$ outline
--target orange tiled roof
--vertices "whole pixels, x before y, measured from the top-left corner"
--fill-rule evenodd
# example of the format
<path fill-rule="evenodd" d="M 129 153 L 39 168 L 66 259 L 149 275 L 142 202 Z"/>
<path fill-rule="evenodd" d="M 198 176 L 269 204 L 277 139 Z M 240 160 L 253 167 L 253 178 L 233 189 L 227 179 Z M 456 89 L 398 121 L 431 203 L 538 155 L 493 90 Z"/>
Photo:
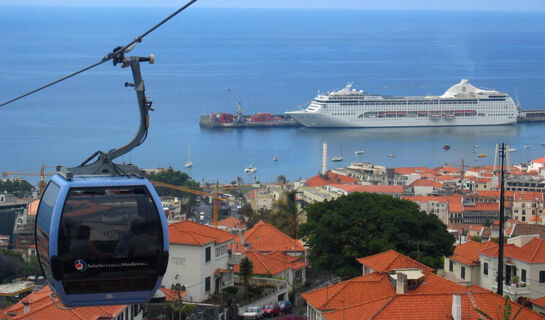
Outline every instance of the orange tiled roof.
<path fill-rule="evenodd" d="M 410 186 L 414 187 L 415 186 L 426 186 L 436 188 L 442 188 L 443 186 L 443 184 L 439 182 L 431 180 L 424 179 L 420 179 L 415 181 L 408 186 Z"/>
<path fill-rule="evenodd" d="M 340 309 L 368 302 L 378 299 L 394 295 L 395 290 L 391 284 L 387 274 L 372 273 L 335 284 L 327 287 L 321 288 L 302 294 L 302 296 L 309 304 L 318 309 L 323 310 L 331 310 Z"/>
<path fill-rule="evenodd" d="M 414 267 L 419 268 L 425 271 L 433 272 L 434 269 L 425 265 L 406 256 L 393 250 L 388 251 L 366 257 L 362 258 L 358 258 L 357 261 L 366 266 L 376 271 L 381 272 L 386 272 L 390 271 L 394 269 L 407 268 L 412 268 Z"/>
<path fill-rule="evenodd" d="M 358 182 L 358 180 L 354 178 L 344 175 L 327 171 L 327 179 L 323 178 L 321 175 L 317 175 L 308 179 L 305 183 L 306 186 L 314 187 L 318 187 L 331 184 L 354 184 Z"/>
<path fill-rule="evenodd" d="M 225 231 L 213 227 L 205 226 L 189 220 L 184 220 L 168 226 L 169 232 L 170 243 L 173 244 L 196 245 L 204 245 L 212 242 L 221 243 L 234 239 L 233 235 Z"/>
<path fill-rule="evenodd" d="M 433 170 L 442 173 L 455 174 L 461 172 L 462 170 L 458 168 L 450 166 L 444 166 L 436 168 Z"/>
<path fill-rule="evenodd" d="M 397 174 L 401 175 L 414 174 L 430 174 L 434 176 L 436 176 L 440 174 L 431 169 L 426 167 L 401 167 L 399 168 L 394 168 L 394 173 Z"/>
<path fill-rule="evenodd" d="M 263 254 L 257 251 L 247 251 L 245 254 L 247 258 L 251 260 L 253 264 L 253 273 L 263 275 L 276 275 L 290 269 L 298 270 L 308 265 L 306 262 L 301 261 L 297 258 L 278 251 L 275 251 L 267 254 Z M 233 269 L 235 273 L 240 273 L 240 264 L 236 264 Z"/>
<path fill-rule="evenodd" d="M 250 245 L 249 249 L 262 252 L 282 251 L 283 252 L 304 252 L 305 248 L 299 240 L 293 239 L 282 232 L 275 227 L 260 220 L 255 226 L 244 232 L 245 243 Z M 233 252 L 244 252 L 245 248 L 242 244 L 240 234 L 235 240 Z"/>
<path fill-rule="evenodd" d="M 9 315 L 11 320 L 29 319 L 45 319 L 68 320 L 95 320 L 101 318 L 112 319 L 117 317 L 128 305 L 101 306 L 87 307 L 81 307 L 66 309 L 59 308 L 50 298 L 51 290 L 48 285 L 39 291 L 29 295 L 16 304 L 8 307 L 4 309 L 4 315 Z M 30 301 L 30 312 L 24 313 L 23 301 Z M 56 302 L 62 306 L 61 301 Z"/>
<path fill-rule="evenodd" d="M 224 226 L 230 229 L 236 229 L 234 228 L 241 229 L 245 229 L 246 227 L 244 223 L 238 219 L 231 216 L 219 221 L 218 224 L 220 226 Z"/>
<path fill-rule="evenodd" d="M 515 192 L 514 199 L 514 200 L 519 201 L 543 201 L 544 195 L 543 193 L 537 192 Z"/>
<path fill-rule="evenodd" d="M 499 203 L 488 203 L 479 202 L 475 203 L 475 206 L 464 206 L 464 211 L 499 211 Z"/>
<path fill-rule="evenodd" d="M 469 241 L 469 242 L 456 246 L 454 253 L 449 259 L 463 263 L 467 265 L 479 265 L 479 252 L 482 250 L 499 246 L 494 242 L 490 241 L 482 243 L 475 241 Z"/>
<path fill-rule="evenodd" d="M 440 181 L 452 181 L 460 179 L 460 177 L 459 176 L 443 175 L 442 175 L 435 178 L 437 179 L 435 180 Z"/>
<path fill-rule="evenodd" d="M 489 178 L 481 178 L 476 181 L 478 183 L 487 183 L 493 181 Z"/>
<path fill-rule="evenodd" d="M 169 289 L 165 288 L 161 288 L 158 290 L 161 290 L 165 295 L 165 297 L 166 301 L 170 301 L 177 300 L 178 298 L 176 291 L 176 290 Z M 187 293 L 186 291 L 180 291 L 180 297 L 183 298 Z"/>
<path fill-rule="evenodd" d="M 404 193 L 404 186 L 382 185 L 344 185 L 332 184 L 329 186 L 341 189 L 349 193 L 356 192 L 379 193 Z"/>
<path fill-rule="evenodd" d="M 545 296 L 541 297 L 536 299 L 530 300 L 531 303 L 539 306 L 545 308 Z"/>
<path fill-rule="evenodd" d="M 377 320 L 388 319 L 425 320 L 448 319 L 452 319 L 452 304 L 453 294 L 435 293 L 433 294 L 409 294 L 395 295 L 391 297 L 374 300 L 363 304 L 332 312 L 324 313 L 325 320 L 357 320 L 372 319 Z M 480 314 L 474 309 L 477 308 L 494 317 L 498 311 L 498 307 L 503 307 L 505 302 L 504 298 L 491 292 L 475 292 L 473 293 L 460 293 L 461 299 L 461 309 L 462 319 L 477 319 L 481 318 Z M 519 318 L 531 320 L 538 319 L 543 319 L 543 316 L 533 311 L 513 302 L 509 302 L 512 309 L 512 314 L 516 314 L 521 307 Z"/>
<path fill-rule="evenodd" d="M 513 244 L 508 244 L 504 245 L 504 257 L 514 259 L 525 262 L 530 263 L 545 263 L 545 240 L 538 238 L 534 238 L 522 247 L 518 247 Z M 481 251 L 482 254 L 492 257 L 497 257 L 499 248 L 497 246 L 482 250 Z"/>
<path fill-rule="evenodd" d="M 498 190 L 479 190 L 481 191 L 477 191 L 478 197 L 494 198 L 499 199 L 500 195 L 500 191 Z M 512 198 L 514 195 L 514 191 L 506 191 L 508 190 L 504 191 L 504 196 L 507 198 Z"/>
<path fill-rule="evenodd" d="M 531 161 L 535 163 L 545 164 L 545 157 L 540 157 L 542 158 L 538 158 Z"/>

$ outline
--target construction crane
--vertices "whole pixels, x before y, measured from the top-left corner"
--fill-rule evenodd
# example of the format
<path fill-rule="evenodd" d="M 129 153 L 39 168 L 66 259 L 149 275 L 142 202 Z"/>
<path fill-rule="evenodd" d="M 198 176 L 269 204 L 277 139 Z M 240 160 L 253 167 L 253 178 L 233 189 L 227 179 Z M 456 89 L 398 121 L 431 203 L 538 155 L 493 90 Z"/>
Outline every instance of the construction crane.
<path fill-rule="evenodd" d="M 40 173 L 19 172 L 5 172 L 7 171 L 2 172 L 2 177 L 6 177 L 11 175 L 24 176 L 40 176 L 39 189 L 39 194 L 41 197 L 46 186 L 45 180 L 45 176 L 52 176 L 56 173 L 45 173 L 45 168 L 50 166 L 41 165 Z"/>
<path fill-rule="evenodd" d="M 223 198 L 218 196 L 217 187 L 214 188 L 214 194 L 212 194 L 198 190 L 193 189 L 186 187 L 173 185 L 161 182 L 155 181 L 151 181 L 152 184 L 157 187 L 163 187 L 175 190 L 177 190 L 194 194 L 208 197 L 213 199 L 213 225 L 216 226 L 218 225 L 218 213 L 219 201 L 225 201 L 230 202 L 233 200 Z"/>
<path fill-rule="evenodd" d="M 237 107 L 236 118 L 237 122 L 241 122 L 243 117 L 243 111 L 242 107 L 240 103 L 236 98 L 230 89 L 227 89 L 227 90 L 230 94 L 234 102 Z"/>
<path fill-rule="evenodd" d="M 465 169 L 466 167 L 464 163 L 464 159 L 461 159 L 461 165 L 459 164 L 450 163 L 446 162 L 445 165 L 456 167 L 461 169 L 461 172 L 460 177 L 462 182 L 464 179 Z"/>

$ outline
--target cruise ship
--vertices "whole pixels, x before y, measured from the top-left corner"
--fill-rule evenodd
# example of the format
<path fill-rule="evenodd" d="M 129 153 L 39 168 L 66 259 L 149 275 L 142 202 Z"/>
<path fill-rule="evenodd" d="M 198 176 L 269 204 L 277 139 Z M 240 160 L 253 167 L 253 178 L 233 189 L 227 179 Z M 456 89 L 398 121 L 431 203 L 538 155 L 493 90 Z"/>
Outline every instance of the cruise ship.
<path fill-rule="evenodd" d="M 511 97 L 507 94 L 492 90 L 483 90 L 472 85 L 464 78 L 461 82 L 451 87 L 442 96 L 400 97 L 368 94 L 362 90 L 353 89 L 351 84 L 347 84 L 344 89 L 323 94 L 319 93 L 305 110 L 285 112 L 291 117 L 306 127 L 367 127 L 462 126 L 500 125 L 516 123 L 519 110 Z"/>

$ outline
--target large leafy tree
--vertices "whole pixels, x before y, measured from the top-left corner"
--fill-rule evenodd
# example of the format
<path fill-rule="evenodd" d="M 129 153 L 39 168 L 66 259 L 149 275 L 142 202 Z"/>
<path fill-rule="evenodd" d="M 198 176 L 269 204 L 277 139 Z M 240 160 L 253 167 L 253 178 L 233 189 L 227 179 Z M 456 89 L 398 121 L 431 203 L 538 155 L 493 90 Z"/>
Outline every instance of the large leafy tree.
<path fill-rule="evenodd" d="M 429 215 L 421 211 L 415 203 L 409 201 L 396 199 L 390 196 L 367 193 L 353 193 L 331 201 L 327 201 L 313 204 L 307 210 L 307 223 L 303 224 L 300 229 L 302 235 L 307 239 L 310 250 L 309 258 L 313 267 L 332 271 L 344 278 L 353 277 L 361 274 L 361 266 L 356 259 L 392 249 L 409 256 L 435 268 L 442 267 L 442 257 L 452 255 L 453 249 L 454 237 L 448 233 L 446 227 L 435 214 Z"/>
<path fill-rule="evenodd" d="M 193 180 L 190 176 L 185 173 L 178 170 L 174 170 L 171 166 L 167 170 L 154 173 L 150 173 L 146 176 L 149 180 L 167 183 L 172 185 L 188 187 L 189 188 L 199 188 L 199 183 Z M 196 196 L 192 194 L 185 192 L 168 188 L 162 187 L 157 187 L 156 189 L 159 195 L 165 196 L 188 197 L 190 206 L 193 203 Z"/>

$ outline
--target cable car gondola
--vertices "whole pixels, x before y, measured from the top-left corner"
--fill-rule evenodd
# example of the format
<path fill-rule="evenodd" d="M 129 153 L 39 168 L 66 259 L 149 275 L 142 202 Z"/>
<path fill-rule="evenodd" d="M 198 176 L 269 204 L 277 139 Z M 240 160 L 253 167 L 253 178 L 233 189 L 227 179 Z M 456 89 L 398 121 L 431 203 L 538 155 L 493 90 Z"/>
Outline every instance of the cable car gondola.
<path fill-rule="evenodd" d="M 145 140 L 149 123 L 148 112 L 151 108 L 151 101 L 146 100 L 139 61 L 154 61 L 153 55 L 146 57 L 125 57 L 124 53 L 133 47 L 114 49 L 114 65 L 121 62 L 124 67 L 131 66 L 133 72 L 134 84 L 125 84 L 135 88 L 139 104 L 140 118 L 140 127 L 134 138 L 126 145 L 106 153 L 97 151 L 79 166 L 72 168 L 57 167 L 58 173 L 50 181 L 43 195 L 38 209 L 36 228 L 36 244 L 40 266 L 55 295 L 66 307 L 144 303 L 150 300 L 160 285 L 168 263 L 168 225 L 158 195 L 149 181 L 143 177 L 142 171 L 132 164 L 116 164 L 112 161 L 139 145 Z"/>

